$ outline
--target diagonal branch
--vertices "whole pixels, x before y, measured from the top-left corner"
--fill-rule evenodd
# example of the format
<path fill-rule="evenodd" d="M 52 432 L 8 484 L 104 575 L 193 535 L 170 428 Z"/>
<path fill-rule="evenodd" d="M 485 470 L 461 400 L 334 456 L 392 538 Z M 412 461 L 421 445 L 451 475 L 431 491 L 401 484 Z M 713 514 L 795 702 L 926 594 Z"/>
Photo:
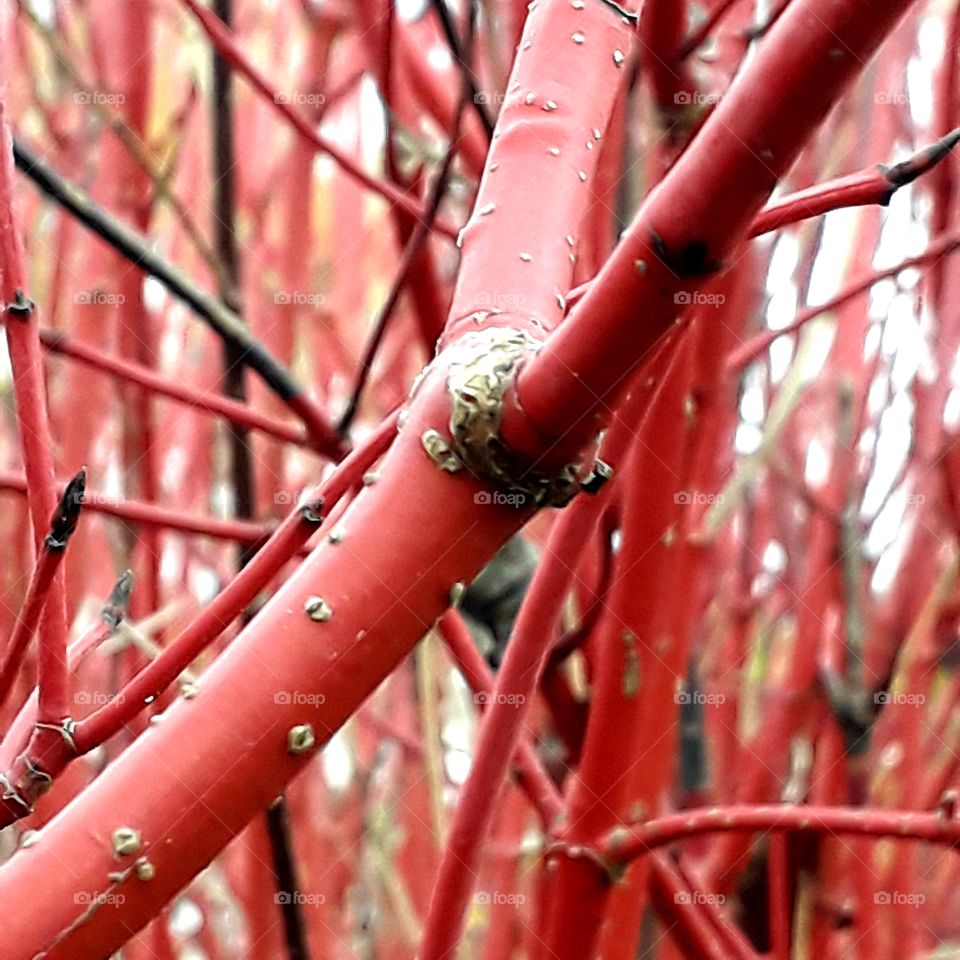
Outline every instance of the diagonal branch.
<path fill-rule="evenodd" d="M 294 127 L 296 131 L 317 149 L 331 156 L 347 174 L 391 203 L 418 217 L 426 215 L 423 206 L 414 199 L 391 185 L 383 182 L 366 173 L 338 147 L 314 129 L 312 125 L 278 93 L 271 86 L 263 75 L 251 62 L 237 43 L 233 34 L 209 11 L 194 0 L 180 0 L 197 19 L 218 52 L 240 75 L 244 76 L 258 94 Z M 456 239 L 457 227 L 437 220 L 434 224 L 434 229 L 450 239 Z"/>
<path fill-rule="evenodd" d="M 235 314 L 214 296 L 204 291 L 184 274 L 154 251 L 146 238 L 120 222 L 96 204 L 87 194 L 54 171 L 21 142 L 14 140 L 14 156 L 17 167 L 44 193 L 128 260 L 156 279 L 175 297 L 192 309 L 226 342 L 234 346 L 242 355 L 244 363 L 256 372 L 273 392 L 303 421 L 314 438 L 319 450 L 332 459 L 339 459 L 343 453 L 340 440 L 314 402 L 306 396 L 291 374 L 251 333 Z"/>

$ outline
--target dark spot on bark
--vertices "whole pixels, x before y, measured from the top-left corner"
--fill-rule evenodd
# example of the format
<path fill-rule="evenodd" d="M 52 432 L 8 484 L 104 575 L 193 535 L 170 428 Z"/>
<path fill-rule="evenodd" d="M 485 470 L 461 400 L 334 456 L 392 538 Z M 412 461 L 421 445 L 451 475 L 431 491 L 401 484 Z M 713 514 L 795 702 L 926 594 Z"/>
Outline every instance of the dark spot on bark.
<path fill-rule="evenodd" d="M 702 240 L 692 240 L 678 253 L 667 248 L 661 237 L 653 231 L 651 235 L 651 245 L 660 260 L 679 278 L 705 277 L 717 272 L 723 267 L 723 261 L 710 259 L 708 245 Z"/>

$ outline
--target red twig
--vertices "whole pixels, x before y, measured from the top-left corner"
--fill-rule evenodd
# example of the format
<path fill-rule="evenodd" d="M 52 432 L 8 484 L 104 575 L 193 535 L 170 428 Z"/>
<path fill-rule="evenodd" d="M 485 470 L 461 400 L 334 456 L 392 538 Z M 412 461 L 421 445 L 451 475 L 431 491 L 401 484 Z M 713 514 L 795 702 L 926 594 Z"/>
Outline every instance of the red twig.
<path fill-rule="evenodd" d="M 496 680 L 479 651 L 474 640 L 462 618 L 456 610 L 450 610 L 439 620 L 439 630 L 458 667 L 475 695 L 489 695 L 495 688 Z M 544 828 L 549 831 L 563 812 L 563 803 L 556 788 L 543 769 L 528 739 L 524 738 L 519 742 L 516 755 L 517 779 L 536 809 Z"/>
<path fill-rule="evenodd" d="M 638 827 L 616 829 L 602 841 L 601 853 L 615 863 L 624 863 L 671 843 L 705 833 L 739 831 L 773 831 L 848 835 L 919 840 L 952 845 L 960 844 L 960 820 L 945 819 L 942 814 L 916 811 L 866 809 L 854 807 L 827 807 L 792 805 L 766 805 L 756 804 L 692 810 L 651 820 Z"/>
<path fill-rule="evenodd" d="M 306 119 L 272 88 L 261 72 L 254 66 L 238 44 L 233 34 L 211 13 L 194 0 L 180 0 L 196 17 L 220 55 L 240 74 L 245 77 L 258 94 L 294 127 L 296 131 L 315 147 L 331 156 L 347 174 L 391 203 L 418 217 L 425 217 L 424 207 L 412 197 L 366 173 L 337 146 L 313 128 L 310 122 Z M 451 239 L 457 239 L 457 227 L 437 219 L 433 225 L 436 231 Z"/>
<path fill-rule="evenodd" d="M 0 71 L 0 177 L 0 294 L 12 371 L 22 460 L 27 483 L 27 496 L 36 547 L 42 551 L 40 542 L 57 501 L 54 473 L 53 446 L 47 407 L 42 359 L 37 330 L 34 304 L 27 294 L 28 280 L 25 261 L 14 213 L 14 170 L 11 135 L 7 120 L 4 79 Z M 61 650 L 65 649 L 67 632 L 63 578 L 55 573 L 58 565 L 41 553 L 40 567 L 52 566 L 51 581 L 41 592 L 40 609 L 49 590 L 43 627 L 48 643 Z M 5 661 L 2 671 L 3 697 L 7 695 L 17 663 Z M 6 57 L 5 38 L 0 38 L 0 55 Z M 25 647 L 30 635 L 22 635 L 18 639 Z"/>
<path fill-rule="evenodd" d="M 644 203 L 636 219 L 586 295 L 540 351 L 520 372 L 516 388 L 518 404 L 506 406 L 502 430 L 505 441 L 520 454 L 543 449 L 545 437 L 554 439 L 550 462 L 566 462 L 608 421 L 611 411 L 628 387 L 641 357 L 677 316 L 677 295 L 698 290 L 708 277 L 719 270 L 746 235 L 751 222 L 840 93 L 903 14 L 910 0 L 883 0 L 870 6 L 871 15 L 865 18 L 860 0 L 797 0 L 790 5 L 696 137 L 697 149 L 687 150 Z M 637 308 L 642 304 L 643 324 L 637 325 Z M 830 55 L 843 48 L 844 56 Z"/>
<path fill-rule="evenodd" d="M 178 532 L 243 543 L 256 543 L 271 535 L 272 529 L 269 525 L 257 523 L 197 516 L 153 503 L 147 503 L 131 499 L 122 499 L 89 492 L 84 495 L 84 506 L 89 512 L 101 514 L 129 522 Z M 24 494 L 27 489 L 27 482 L 24 477 L 0 471 L 0 491 L 4 490 Z"/>
<path fill-rule="evenodd" d="M 770 921 L 773 956 L 776 960 L 790 960 L 791 932 L 791 911 L 787 836 L 783 833 L 776 833 L 770 837 L 768 872 L 768 912 Z"/>
<path fill-rule="evenodd" d="M 846 303 L 853 298 L 865 292 L 876 283 L 895 276 L 907 269 L 928 265 L 960 249 L 960 233 L 954 233 L 933 242 L 922 254 L 904 260 L 892 267 L 882 270 L 874 270 L 846 284 L 841 291 L 822 304 L 802 309 L 790 324 L 781 329 L 766 331 L 755 336 L 730 355 L 726 363 L 728 373 L 737 372 L 760 356 L 780 337 L 796 332 L 813 319 Z"/>
<path fill-rule="evenodd" d="M 655 864 L 650 876 L 651 901 L 671 938 L 675 940 L 687 956 L 696 957 L 700 960 L 757 960 L 757 954 L 752 951 L 738 932 L 716 923 L 715 911 L 719 914 L 719 909 L 702 890 L 689 883 L 675 864 L 661 851 L 653 856 Z"/>
<path fill-rule="evenodd" d="M 907 160 L 890 167 L 879 165 L 787 195 L 768 204 L 754 219 L 748 231 L 748 237 L 754 238 L 795 223 L 844 208 L 877 204 L 886 206 L 895 192 L 933 168 L 950 153 L 960 139 L 960 127 L 934 144 L 923 149 Z M 567 304 L 572 306 L 580 301 L 595 281 L 591 280 L 576 287 L 567 294 Z"/>
<path fill-rule="evenodd" d="M 347 434 L 359 407 L 360 399 L 388 325 L 399 303 L 401 295 L 413 268 L 417 265 L 442 202 L 457 151 L 460 127 L 466 100 L 462 98 L 456 111 L 448 148 L 430 191 L 423 219 L 418 219 L 404 247 L 393 283 L 366 344 L 350 397 L 338 427 L 340 434 Z"/>
<path fill-rule="evenodd" d="M 64 332 L 41 328 L 39 332 L 41 342 L 50 352 L 73 359 L 90 367 L 115 376 L 124 381 L 138 385 L 182 404 L 220 416 L 232 423 L 260 431 L 283 441 L 299 445 L 315 445 L 303 430 L 255 410 L 245 404 L 212 392 L 198 389 L 156 373 L 141 364 L 108 355 L 69 338 Z"/>
<path fill-rule="evenodd" d="M 723 17 L 738 0 L 720 0 L 704 19 L 698 28 L 692 32 L 688 38 L 681 45 L 676 56 L 679 61 L 685 60 L 705 42 Z"/>
<path fill-rule="evenodd" d="M 887 206 L 894 193 L 933 168 L 948 155 L 960 140 L 960 129 L 956 129 L 935 143 L 921 150 L 908 159 L 890 167 L 879 165 L 796 192 L 771 203 L 756 217 L 750 229 L 750 236 L 757 236 L 796 222 L 842 208 L 876 204 Z"/>
<path fill-rule="evenodd" d="M 451 956 L 460 935 L 464 909 L 475 880 L 478 859 L 508 765 L 520 739 L 522 725 L 532 700 L 557 622 L 557 615 L 572 572 L 557 559 L 578 554 L 593 528 L 582 516 L 582 502 L 569 510 L 554 529 L 547 555 L 540 563 L 518 617 L 493 691 L 492 702 L 484 714 L 470 775 L 462 791 L 434 888 L 421 946 L 420 960 L 437 960 Z"/>
<path fill-rule="evenodd" d="M 49 754 L 60 757 L 67 741 L 64 735 L 72 729 L 68 721 L 44 724 L 38 724 L 38 692 L 36 688 L 16 715 L 0 746 L 0 770 L 7 771 L 6 780 L 13 788 L 0 805 L 0 818 L 12 822 L 28 813 L 37 797 L 50 783 L 50 777 L 45 771 L 50 764 L 46 759 Z M 68 671 L 76 670 L 87 654 L 115 632 L 125 615 L 132 587 L 132 573 L 127 571 L 116 583 L 98 619 L 69 647 L 67 654 Z"/>
<path fill-rule="evenodd" d="M 86 471 L 81 471 L 66 487 L 58 507 L 51 520 L 49 531 L 44 540 L 29 585 L 23 607 L 0 661 L 0 706 L 5 701 L 21 666 L 25 651 L 40 622 L 40 618 L 49 597 L 53 580 L 61 566 L 67 543 L 76 526 L 83 500 Z M 41 634 L 39 661 L 39 694 L 38 719 L 42 722 L 59 722 L 67 713 L 67 675 L 66 650 L 60 631 L 44 630 Z"/>
<path fill-rule="evenodd" d="M 190 663 L 246 609 L 257 594 L 304 545 L 317 529 L 324 516 L 354 484 L 358 483 L 364 471 L 384 453 L 395 433 L 395 418 L 389 416 L 364 444 L 351 453 L 329 480 L 307 495 L 302 505 L 288 515 L 270 538 L 220 593 L 181 634 L 125 686 L 115 698 L 78 723 L 74 736 L 76 747 L 81 754 L 98 745 L 135 717 L 188 667 Z"/>
<path fill-rule="evenodd" d="M 22 711 L 0 754 L 7 762 L 6 782 L 18 785 L 18 796 L 0 807 L 0 822 L 10 823 L 30 812 L 39 783 L 50 784 L 75 757 L 90 751 L 131 721 L 171 683 L 231 623 L 315 531 L 322 520 L 321 511 L 335 505 L 360 480 L 363 473 L 387 449 L 396 431 L 396 415 L 386 418 L 361 446 L 351 453 L 328 480 L 304 498 L 303 505 L 288 516 L 266 544 L 201 614 L 168 646 L 107 703 L 74 725 L 38 727 L 24 753 L 12 761 L 8 743 L 21 741 L 31 715 L 29 708 Z M 71 648 L 70 663 L 76 662 L 119 623 L 129 591 L 129 574 L 120 581 L 103 613 L 102 621 Z"/>

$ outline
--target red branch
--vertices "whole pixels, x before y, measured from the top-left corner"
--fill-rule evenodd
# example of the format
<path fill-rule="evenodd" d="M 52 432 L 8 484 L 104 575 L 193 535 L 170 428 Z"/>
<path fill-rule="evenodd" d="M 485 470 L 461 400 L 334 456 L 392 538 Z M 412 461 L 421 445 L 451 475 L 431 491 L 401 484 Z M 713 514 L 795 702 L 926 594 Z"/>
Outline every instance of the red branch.
<path fill-rule="evenodd" d="M 196 17 L 221 57 L 246 78 L 253 88 L 313 146 L 331 156 L 347 174 L 391 203 L 420 218 L 425 217 L 423 205 L 398 189 L 367 174 L 337 146 L 313 128 L 310 122 L 306 119 L 272 88 L 263 75 L 252 63 L 238 44 L 233 34 L 210 12 L 194 0 L 180 0 Z M 439 219 L 432 224 L 435 230 L 450 239 L 457 239 L 458 228 Z"/>
<path fill-rule="evenodd" d="M 960 129 L 956 129 L 940 140 L 918 152 L 908 159 L 891 167 L 873 166 L 852 174 L 796 192 L 771 203 L 756 217 L 750 229 L 750 236 L 755 237 L 790 224 L 842 208 L 876 204 L 887 206 L 896 191 L 930 170 L 948 155 L 960 140 Z"/>
<path fill-rule="evenodd" d="M 821 305 L 812 306 L 800 311 L 791 323 L 778 330 L 769 330 L 755 336 L 730 355 L 726 364 L 728 372 L 737 372 L 755 360 L 779 338 L 797 331 L 813 319 L 827 312 L 838 308 L 882 280 L 891 278 L 910 268 L 925 266 L 957 251 L 960 247 L 960 233 L 954 233 L 933 242 L 922 254 L 904 260 L 894 266 L 884 270 L 872 271 L 846 284 L 843 289 Z"/>
<path fill-rule="evenodd" d="M 960 843 L 960 820 L 946 819 L 941 813 L 895 810 L 870 810 L 857 807 L 774 805 L 735 805 L 683 812 L 655 819 L 635 828 L 617 828 L 606 837 L 601 846 L 602 854 L 615 863 L 625 863 L 665 845 L 704 833 L 740 831 L 772 831 L 848 835 L 919 840 L 954 845 Z"/>
<path fill-rule="evenodd" d="M 26 649 L 36 630 L 50 594 L 53 581 L 62 563 L 67 543 L 75 528 L 81 510 L 86 471 L 82 471 L 67 485 L 43 543 L 31 577 L 23 607 L 0 662 L 0 707 L 8 696 L 21 666 Z M 67 713 L 67 677 L 66 646 L 60 642 L 63 638 L 59 632 L 47 630 L 41 634 L 39 661 L 39 698 L 38 717 L 43 722 L 59 722 Z"/>
<path fill-rule="evenodd" d="M 67 357 L 128 382 L 145 388 L 182 404 L 220 416 L 235 424 L 259 431 L 289 443 L 314 446 L 325 455 L 329 448 L 320 449 L 320 442 L 313 443 L 302 429 L 288 424 L 255 410 L 245 404 L 212 392 L 201 390 L 167 378 L 138 363 L 107 355 L 96 349 L 72 340 L 60 331 L 41 329 L 39 333 L 41 342 L 50 352 Z"/>
<path fill-rule="evenodd" d="M 200 517 L 154 503 L 147 503 L 132 499 L 124 499 L 88 492 L 84 496 L 84 506 L 87 511 L 112 517 L 132 523 L 184 533 L 247 544 L 260 542 L 270 535 L 273 529 L 269 525 L 239 520 L 227 520 L 209 517 Z M 0 472 L 0 490 L 26 494 L 27 482 L 24 477 L 6 472 Z"/>

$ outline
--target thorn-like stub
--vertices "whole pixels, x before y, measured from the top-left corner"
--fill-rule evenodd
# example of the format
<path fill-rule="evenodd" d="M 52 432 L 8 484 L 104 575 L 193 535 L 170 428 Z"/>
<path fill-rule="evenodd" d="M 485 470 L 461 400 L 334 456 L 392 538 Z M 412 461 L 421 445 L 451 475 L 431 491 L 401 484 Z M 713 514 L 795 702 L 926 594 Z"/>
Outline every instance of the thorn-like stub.
<path fill-rule="evenodd" d="M 142 844 L 142 840 L 139 832 L 133 828 L 124 826 L 117 828 L 114 832 L 112 838 L 112 848 L 115 856 L 119 857 L 132 856 L 140 851 Z"/>
<path fill-rule="evenodd" d="M 52 516 L 50 531 L 45 539 L 45 546 L 48 551 L 58 551 L 66 548 L 68 540 L 76 528 L 84 500 L 86 481 L 86 471 L 83 467 L 67 484 L 57 508 Z"/>
<path fill-rule="evenodd" d="M 138 879 L 143 882 L 148 882 L 153 880 L 156 875 L 156 869 L 155 865 L 145 858 L 141 858 L 136 864 L 135 869 L 135 873 Z"/>
<path fill-rule="evenodd" d="M 421 436 L 421 442 L 425 451 L 441 470 L 452 473 L 462 470 L 464 465 L 439 432 L 433 429 L 428 429 Z"/>
<path fill-rule="evenodd" d="M 8 315 L 17 319 L 26 320 L 30 318 L 35 309 L 35 302 L 27 296 L 22 289 L 16 288 L 13 302 L 7 304 L 5 309 Z"/>
<path fill-rule="evenodd" d="M 21 835 L 19 845 L 20 849 L 28 849 L 38 844 L 41 836 L 40 831 L 36 830 L 27 830 Z"/>
<path fill-rule="evenodd" d="M 881 205 L 887 206 L 895 191 L 912 182 L 943 160 L 960 141 L 960 127 L 952 131 L 940 140 L 920 151 L 908 159 L 889 167 L 882 164 L 878 165 L 879 169 L 889 182 L 891 186 L 885 197 L 881 201 Z"/>
<path fill-rule="evenodd" d="M 937 807 L 937 814 L 941 819 L 950 820 L 955 819 L 958 806 L 958 799 L 960 799 L 960 795 L 956 789 L 951 788 L 944 791 L 940 796 Z"/>
<path fill-rule="evenodd" d="M 318 497 L 311 500 L 305 500 L 300 506 L 301 513 L 303 517 L 308 523 L 315 524 L 321 523 L 323 519 L 323 513 L 324 501 L 323 497 Z"/>
<path fill-rule="evenodd" d="M 581 489 L 588 494 L 595 495 L 599 493 L 602 488 L 613 476 L 613 469 L 608 464 L 601 460 L 597 459 L 590 474 L 584 480 L 581 485 Z"/>
<path fill-rule="evenodd" d="M 287 743 L 287 749 L 290 754 L 297 755 L 301 755 L 307 752 L 313 748 L 316 742 L 314 731 L 310 724 L 303 724 L 292 727 L 288 732 Z"/>
<path fill-rule="evenodd" d="M 116 631 L 126 615 L 129 604 L 134 582 L 134 577 L 132 571 L 128 569 L 118 580 L 111 591 L 106 604 L 101 611 L 101 617 L 108 625 L 112 631 Z"/>
<path fill-rule="evenodd" d="M 319 622 L 325 622 L 330 620 L 333 614 L 333 610 L 330 604 L 323 598 L 319 596 L 311 596 L 305 601 L 304 608 L 310 619 Z"/>

